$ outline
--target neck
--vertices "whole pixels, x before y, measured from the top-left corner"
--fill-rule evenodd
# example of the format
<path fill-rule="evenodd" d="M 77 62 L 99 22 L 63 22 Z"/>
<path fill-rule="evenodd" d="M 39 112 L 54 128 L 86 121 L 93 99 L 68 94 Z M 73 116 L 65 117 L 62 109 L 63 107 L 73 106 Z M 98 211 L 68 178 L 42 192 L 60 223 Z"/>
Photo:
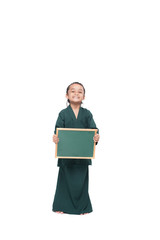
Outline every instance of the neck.
<path fill-rule="evenodd" d="M 81 105 L 80 103 L 70 103 L 70 105 L 72 108 L 73 109 L 77 110 L 78 109 L 82 106 Z"/>

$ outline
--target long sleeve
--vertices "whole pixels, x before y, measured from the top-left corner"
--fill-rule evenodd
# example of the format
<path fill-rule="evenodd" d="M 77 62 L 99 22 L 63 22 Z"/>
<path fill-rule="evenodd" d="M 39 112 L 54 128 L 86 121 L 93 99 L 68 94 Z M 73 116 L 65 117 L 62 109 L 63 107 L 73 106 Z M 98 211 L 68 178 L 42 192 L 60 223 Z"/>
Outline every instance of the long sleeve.
<path fill-rule="evenodd" d="M 63 115 L 62 111 L 61 111 L 58 116 L 58 118 L 56 122 L 55 129 L 54 133 L 56 134 L 56 128 L 61 128 L 65 127 L 64 115 Z"/>
<path fill-rule="evenodd" d="M 99 130 L 96 126 L 96 124 L 93 118 L 93 116 L 91 112 L 89 110 L 88 113 L 89 111 L 88 122 L 88 127 L 92 129 L 97 129 L 97 131 L 98 129 L 97 134 L 99 134 Z M 99 142 L 96 142 L 96 146 L 98 143 Z"/>
<path fill-rule="evenodd" d="M 96 126 L 96 124 L 93 118 L 93 116 L 91 112 L 89 110 L 88 113 L 89 111 L 88 122 L 88 128 L 94 129 L 98 129 Z M 99 133 L 99 130 L 98 131 Z"/>

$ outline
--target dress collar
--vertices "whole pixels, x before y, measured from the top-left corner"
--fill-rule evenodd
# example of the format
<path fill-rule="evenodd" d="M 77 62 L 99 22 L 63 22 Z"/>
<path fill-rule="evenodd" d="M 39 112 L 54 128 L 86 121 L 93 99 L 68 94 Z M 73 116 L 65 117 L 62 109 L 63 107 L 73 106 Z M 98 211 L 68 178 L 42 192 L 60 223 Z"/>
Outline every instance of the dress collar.
<path fill-rule="evenodd" d="M 78 114 L 77 119 L 72 108 L 70 104 L 67 108 L 73 120 L 78 120 L 80 115 L 81 109 L 81 108 L 80 106 Z"/>

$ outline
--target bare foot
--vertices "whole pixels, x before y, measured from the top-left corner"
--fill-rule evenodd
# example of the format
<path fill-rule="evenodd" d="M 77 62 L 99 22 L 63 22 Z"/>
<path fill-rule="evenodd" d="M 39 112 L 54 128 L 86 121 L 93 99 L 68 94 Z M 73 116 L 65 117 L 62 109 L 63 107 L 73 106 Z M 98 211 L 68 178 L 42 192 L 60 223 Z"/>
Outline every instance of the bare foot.
<path fill-rule="evenodd" d="M 60 211 L 56 211 L 56 213 L 61 214 L 62 214 L 64 213 Z"/>

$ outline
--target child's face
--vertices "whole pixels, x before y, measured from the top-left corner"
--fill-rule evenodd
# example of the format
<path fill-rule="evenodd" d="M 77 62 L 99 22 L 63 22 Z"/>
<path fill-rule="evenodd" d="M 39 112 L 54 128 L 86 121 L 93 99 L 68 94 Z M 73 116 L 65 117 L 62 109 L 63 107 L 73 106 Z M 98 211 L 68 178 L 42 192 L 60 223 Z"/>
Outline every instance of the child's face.
<path fill-rule="evenodd" d="M 66 98 L 70 100 L 70 103 L 81 103 L 82 101 L 82 99 L 83 101 L 85 97 L 84 94 L 84 90 L 82 86 L 78 84 L 72 84 L 69 89 L 68 92 L 68 94 L 66 94 Z"/>

